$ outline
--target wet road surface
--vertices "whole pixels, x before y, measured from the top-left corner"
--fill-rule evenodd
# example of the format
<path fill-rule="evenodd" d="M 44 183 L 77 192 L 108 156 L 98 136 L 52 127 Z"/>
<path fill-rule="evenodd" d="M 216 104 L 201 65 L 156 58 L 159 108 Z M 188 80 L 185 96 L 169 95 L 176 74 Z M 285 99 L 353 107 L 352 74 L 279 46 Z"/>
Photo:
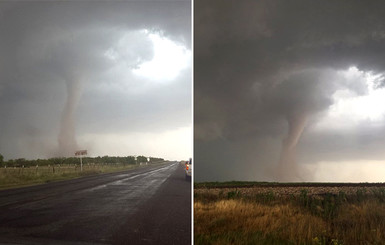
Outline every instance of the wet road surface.
<path fill-rule="evenodd" d="M 184 169 L 179 163 L 173 162 L 162 166 L 151 166 L 144 168 L 117 173 L 100 175 L 24 188 L 2 191 L 0 193 L 0 244 L 182 244 L 191 244 L 191 182 L 184 180 Z"/>

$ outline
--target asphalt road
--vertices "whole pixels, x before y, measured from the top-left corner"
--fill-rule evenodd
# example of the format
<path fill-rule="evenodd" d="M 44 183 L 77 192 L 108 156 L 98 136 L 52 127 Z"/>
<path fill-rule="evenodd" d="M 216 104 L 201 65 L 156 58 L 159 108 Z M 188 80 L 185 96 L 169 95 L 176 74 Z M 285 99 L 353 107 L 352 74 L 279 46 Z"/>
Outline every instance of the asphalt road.
<path fill-rule="evenodd" d="M 173 162 L 162 166 L 151 166 L 144 168 L 117 173 L 100 175 L 24 188 L 2 191 L 0 193 L 0 244 L 134 244 L 191 244 L 191 182 L 185 180 L 183 167 L 178 163 Z"/>

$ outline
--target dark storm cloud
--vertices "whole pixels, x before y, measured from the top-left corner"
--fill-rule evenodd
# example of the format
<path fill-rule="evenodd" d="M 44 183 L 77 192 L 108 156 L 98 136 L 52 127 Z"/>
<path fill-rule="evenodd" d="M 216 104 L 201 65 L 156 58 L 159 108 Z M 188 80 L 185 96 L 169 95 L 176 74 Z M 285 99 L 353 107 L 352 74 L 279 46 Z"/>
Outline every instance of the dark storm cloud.
<path fill-rule="evenodd" d="M 118 105 L 109 102 L 108 97 L 114 94 L 116 90 L 107 95 L 102 92 L 89 96 L 98 83 L 113 84 L 116 78 L 110 76 L 108 81 L 101 79 L 116 66 L 116 58 L 128 71 L 153 58 L 154 52 L 152 43 L 143 30 L 165 37 L 190 49 L 191 45 L 190 1 L 184 1 L 56 1 L 52 2 L 42 1 L 1 1 L 0 6 L 0 111 L 1 115 L 0 126 L 0 153 L 8 158 L 44 156 L 55 154 L 70 155 L 77 146 L 75 135 L 75 127 L 86 128 L 82 125 L 77 126 L 79 115 L 87 114 L 93 117 L 98 114 L 99 129 L 109 122 L 114 121 L 114 118 L 105 117 L 99 108 L 91 107 L 99 98 L 91 96 L 99 96 L 106 99 L 103 103 L 103 107 L 112 116 L 124 117 L 117 108 L 131 99 L 122 99 Z M 187 89 L 191 93 L 189 86 L 191 80 L 185 76 L 180 75 L 174 83 L 183 85 L 173 86 L 175 90 L 165 89 L 168 85 L 147 92 L 148 97 L 162 93 L 166 99 L 176 94 L 184 94 L 183 90 Z M 129 111 L 131 118 L 124 127 L 116 124 L 110 131 L 117 133 L 129 129 L 130 122 L 141 124 L 135 121 L 144 111 L 148 111 L 149 103 L 135 103 L 136 110 Z M 160 120 L 163 127 L 157 127 L 158 131 L 182 126 L 190 123 L 189 117 L 176 123 L 169 118 Z M 173 103 L 179 103 L 177 95 L 159 111 L 170 113 Z M 191 104 L 181 103 L 185 106 L 177 112 L 177 116 L 186 114 Z M 41 146 L 39 150 L 24 146 L 29 141 Z M 132 77 L 131 82 L 144 83 L 140 79 Z M 59 150 L 52 140 L 58 136 Z M 78 107 L 83 108 L 88 105 L 84 111 L 78 111 Z M 132 96 L 131 100 L 138 101 L 138 97 Z M 147 126 L 151 131 L 156 127 Z M 163 104 L 162 99 L 158 99 L 158 103 Z M 112 60 L 111 50 L 115 52 Z M 88 100 L 83 101 L 83 94 Z"/>
<path fill-rule="evenodd" d="M 177 79 L 178 82 L 172 86 L 173 91 L 170 91 L 170 86 L 156 85 L 152 85 L 151 89 L 147 89 L 144 93 L 133 94 L 122 89 L 113 93 L 106 92 L 104 88 L 93 88 L 89 89 L 84 93 L 83 102 L 79 107 L 79 111 L 83 113 L 78 115 L 80 122 L 84 122 L 81 130 L 88 133 L 95 132 L 107 132 L 113 128 L 121 133 L 133 131 L 136 132 L 145 132 L 150 128 L 155 131 L 160 131 L 173 125 L 184 125 L 186 121 L 190 122 L 191 116 L 191 110 L 185 109 L 191 107 L 191 71 L 182 73 Z M 128 127 L 127 120 L 130 122 Z M 140 84 L 138 80 L 136 84 Z M 109 101 L 109 103 L 104 102 Z"/>
<path fill-rule="evenodd" d="M 220 179 L 233 178 L 232 172 L 243 165 L 255 168 L 276 165 L 279 159 L 281 140 L 287 136 L 288 124 L 301 124 L 298 117 L 303 117 L 305 127 L 314 115 L 324 112 L 333 102 L 332 94 L 338 89 L 348 89 L 360 96 L 367 92 L 359 81 L 347 81 L 338 71 L 354 66 L 361 70 L 382 73 L 385 69 L 385 62 L 382 57 L 385 47 L 385 4 L 380 1 L 298 1 L 195 1 L 194 36 L 195 54 L 194 58 L 195 136 L 196 178 L 201 179 Z M 209 168 L 216 169 L 218 165 L 225 165 L 229 171 L 213 176 L 206 174 Z M 224 151 L 218 145 L 233 145 Z M 244 178 L 252 178 L 253 174 L 244 173 Z M 263 176 L 260 171 L 254 171 L 254 176 Z M 295 136 L 291 150 L 296 151 Z M 270 150 L 263 150 L 265 142 L 271 142 L 266 144 Z M 304 128 L 296 131 L 300 137 Z M 225 151 L 228 157 L 221 158 Z M 317 146 L 326 145 L 326 141 Z"/>

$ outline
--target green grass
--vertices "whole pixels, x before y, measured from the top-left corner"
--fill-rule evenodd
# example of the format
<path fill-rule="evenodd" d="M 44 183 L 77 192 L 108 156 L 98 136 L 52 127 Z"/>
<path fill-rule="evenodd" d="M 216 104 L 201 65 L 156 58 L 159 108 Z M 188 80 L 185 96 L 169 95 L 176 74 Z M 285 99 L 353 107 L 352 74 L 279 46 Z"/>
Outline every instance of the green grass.
<path fill-rule="evenodd" d="M 115 172 L 144 167 L 137 164 L 128 165 L 118 164 L 112 165 L 92 164 L 88 165 L 86 163 L 83 167 L 83 171 L 80 171 L 80 167 L 75 165 L 48 166 L 23 168 L 0 168 L 0 189 L 7 189 L 40 184 L 56 181 L 72 179 L 87 176 L 100 174 L 105 173 Z"/>

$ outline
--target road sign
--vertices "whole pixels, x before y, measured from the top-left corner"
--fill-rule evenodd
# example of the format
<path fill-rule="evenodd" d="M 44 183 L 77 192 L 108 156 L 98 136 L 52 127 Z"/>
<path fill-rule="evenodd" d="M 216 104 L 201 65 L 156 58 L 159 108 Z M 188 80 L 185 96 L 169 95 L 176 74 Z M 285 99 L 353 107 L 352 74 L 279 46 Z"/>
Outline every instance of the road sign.
<path fill-rule="evenodd" d="M 80 156 L 80 160 L 81 170 L 82 172 L 82 157 L 83 155 L 87 155 L 87 150 L 80 150 L 75 152 L 75 156 Z"/>
<path fill-rule="evenodd" d="M 80 150 L 75 152 L 75 156 L 87 155 L 87 150 Z"/>

